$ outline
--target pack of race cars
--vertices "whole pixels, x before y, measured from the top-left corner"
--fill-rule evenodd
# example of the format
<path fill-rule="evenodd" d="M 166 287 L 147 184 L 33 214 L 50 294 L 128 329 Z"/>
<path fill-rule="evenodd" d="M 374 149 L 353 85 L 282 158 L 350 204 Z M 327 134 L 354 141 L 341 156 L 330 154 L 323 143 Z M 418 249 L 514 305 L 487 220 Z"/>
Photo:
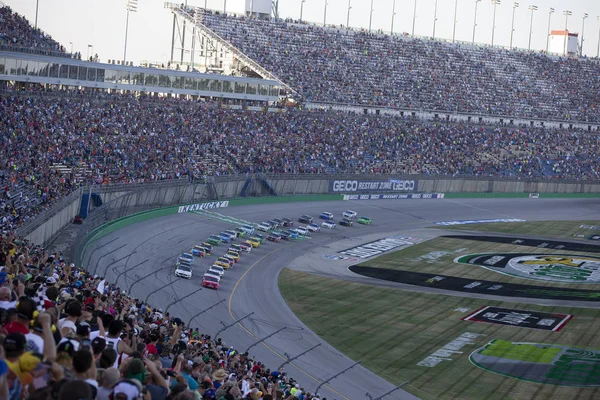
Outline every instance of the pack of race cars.
<path fill-rule="evenodd" d="M 225 244 L 229 246 L 223 255 L 218 257 L 204 273 L 202 280 L 202 287 L 218 289 L 221 281 L 227 270 L 233 268 L 235 264 L 239 262 L 243 253 L 248 253 L 268 241 L 275 243 L 297 239 L 308 238 L 309 233 L 320 232 L 322 228 L 327 229 L 334 229 L 338 225 L 351 227 L 355 219 L 358 224 L 369 225 L 373 222 L 367 217 L 357 217 L 357 213 L 351 210 L 345 210 L 340 221 L 336 223 L 333 214 L 329 212 L 324 212 L 319 215 L 319 219 L 323 220 L 320 224 L 314 221 L 310 215 L 303 215 L 297 220 L 305 225 L 294 227 L 294 221 L 288 218 L 274 219 L 255 224 L 243 224 L 234 229 L 226 230 L 210 236 L 201 244 L 193 246 L 189 253 L 184 253 L 179 256 L 175 264 L 175 276 L 184 278 L 191 279 L 195 259 L 213 255 L 214 248 Z M 241 243 L 232 243 L 238 239 Z"/>

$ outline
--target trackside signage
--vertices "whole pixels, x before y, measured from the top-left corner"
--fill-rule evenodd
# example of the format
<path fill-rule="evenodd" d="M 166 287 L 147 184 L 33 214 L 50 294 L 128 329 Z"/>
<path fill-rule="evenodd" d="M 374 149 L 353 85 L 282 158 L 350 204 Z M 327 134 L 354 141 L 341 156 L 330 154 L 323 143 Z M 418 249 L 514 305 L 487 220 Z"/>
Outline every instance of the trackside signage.
<path fill-rule="evenodd" d="M 418 181 L 412 180 L 399 180 L 377 181 L 342 180 L 329 180 L 329 192 L 335 193 L 362 192 L 409 192 L 418 190 Z"/>
<path fill-rule="evenodd" d="M 195 211 L 212 209 L 219 208 L 224 208 L 228 207 L 229 203 L 228 201 L 219 201 L 215 202 L 203 203 L 191 204 L 193 205 L 179 206 L 178 213 L 194 212 Z"/>
<path fill-rule="evenodd" d="M 375 256 L 399 247 L 406 247 L 415 243 L 404 237 L 391 237 L 378 240 L 356 247 L 337 252 L 340 254 L 363 259 Z"/>
<path fill-rule="evenodd" d="M 396 199 L 440 199 L 444 198 L 444 193 L 421 193 L 417 194 L 358 194 L 354 195 L 350 194 L 343 194 L 343 200 L 373 200 Z"/>

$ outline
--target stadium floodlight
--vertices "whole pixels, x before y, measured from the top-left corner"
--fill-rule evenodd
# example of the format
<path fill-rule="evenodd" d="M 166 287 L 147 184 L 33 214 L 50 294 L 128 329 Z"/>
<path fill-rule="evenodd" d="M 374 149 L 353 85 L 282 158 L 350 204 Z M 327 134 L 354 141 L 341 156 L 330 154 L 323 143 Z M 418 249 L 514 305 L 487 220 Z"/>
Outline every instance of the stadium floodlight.
<path fill-rule="evenodd" d="M 456 29 L 457 20 L 457 16 L 458 0 L 455 0 L 454 14 L 453 25 L 453 32 L 452 43 L 456 42 L 455 41 Z"/>
<path fill-rule="evenodd" d="M 300 15 L 300 21 L 302 21 L 303 15 L 303 6 L 306 0 L 302 0 L 301 2 Z"/>
<path fill-rule="evenodd" d="M 551 33 L 551 19 L 552 15 L 555 11 L 555 9 L 550 7 L 549 12 L 548 27 L 547 40 L 546 53 L 548 53 L 549 49 L 549 41 Z"/>
<path fill-rule="evenodd" d="M 580 57 L 584 56 L 583 55 L 583 47 L 585 39 L 584 40 L 585 21 L 589 16 L 588 13 L 584 13 L 582 21 L 583 21 L 582 26 L 581 36 L 580 53 Z"/>
<path fill-rule="evenodd" d="M 350 11 L 352 8 L 351 4 L 351 0 L 348 1 L 347 19 L 347 28 L 349 28 L 349 21 L 350 15 Z"/>
<path fill-rule="evenodd" d="M 563 15 L 565 15 L 565 25 L 564 40 L 564 44 L 563 55 L 566 56 L 567 54 L 567 49 L 568 29 L 568 17 L 572 15 L 572 11 L 568 10 L 564 10 L 566 11 L 563 11 Z"/>
<path fill-rule="evenodd" d="M 477 24 L 477 16 L 478 4 L 483 0 L 475 0 L 475 8 L 474 17 L 473 32 L 473 36 L 472 43 L 476 42 L 475 41 L 475 37 Z"/>
<path fill-rule="evenodd" d="M 392 14 L 391 19 L 391 25 L 390 34 L 393 35 L 394 27 L 394 21 L 396 13 L 395 11 L 396 1 L 397 0 L 393 0 Z"/>
<path fill-rule="evenodd" d="M 435 0 L 434 11 L 433 25 L 433 29 L 432 38 L 434 38 L 435 40 L 436 26 L 437 20 L 437 16 L 438 0 Z"/>
<path fill-rule="evenodd" d="M 527 8 L 531 11 L 530 26 L 529 31 L 528 50 L 531 50 L 531 44 L 532 30 L 532 26 L 533 22 L 534 12 L 538 10 L 538 6 L 536 5 L 531 5 Z"/>
<path fill-rule="evenodd" d="M 511 27 L 510 46 L 508 47 L 512 49 L 513 45 L 514 28 L 515 14 L 516 10 L 519 6 L 519 3 L 515 2 L 513 4 L 512 20 Z"/>
<path fill-rule="evenodd" d="M 130 12 L 137 12 L 138 0 L 127 0 L 126 7 L 127 13 L 126 24 L 125 35 L 124 46 L 124 50 L 123 63 L 127 62 L 126 61 L 127 47 L 128 34 L 128 30 L 129 16 Z"/>
<path fill-rule="evenodd" d="M 501 0 L 492 0 L 492 3 L 494 7 L 493 14 L 492 32 L 491 43 L 492 47 L 494 44 L 495 31 L 496 11 L 497 5 L 499 5 L 501 4 Z"/>
<path fill-rule="evenodd" d="M 414 1 L 413 13 L 413 17 L 412 32 L 412 36 L 414 36 L 415 32 L 416 15 L 417 5 L 417 0 Z"/>

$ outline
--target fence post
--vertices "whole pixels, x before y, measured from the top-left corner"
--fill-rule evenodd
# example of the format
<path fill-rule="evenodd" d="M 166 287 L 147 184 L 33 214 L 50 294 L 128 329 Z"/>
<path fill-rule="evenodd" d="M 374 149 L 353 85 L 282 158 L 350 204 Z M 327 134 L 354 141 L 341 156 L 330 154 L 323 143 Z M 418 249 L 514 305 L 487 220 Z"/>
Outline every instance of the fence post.
<path fill-rule="evenodd" d="M 303 352 L 295 356 L 296 357 L 289 358 L 289 356 L 285 353 L 287 360 L 278 367 L 278 370 L 280 370 L 287 364 L 299 358 L 305 354 L 322 345 L 319 342 L 318 344 Z"/>
<path fill-rule="evenodd" d="M 229 328 L 235 325 L 241 321 L 249 317 L 255 313 L 253 311 L 245 316 L 236 320 L 232 323 L 228 325 L 226 325 L 221 321 L 222 325 L 223 323 L 223 328 L 217 332 L 214 336 L 215 340 L 217 339 L 219 334 L 220 334 Z"/>
<path fill-rule="evenodd" d="M 257 345 L 261 343 L 265 340 L 271 337 L 287 328 L 288 327 L 284 327 L 280 329 L 261 339 L 251 345 L 247 348 L 246 353 L 248 353 L 250 349 Z"/>
<path fill-rule="evenodd" d="M 321 382 L 318 386 L 315 391 L 315 397 L 318 393 L 318 392 L 323 385 L 330 382 L 333 379 L 343 374 L 357 365 L 361 363 L 361 361 L 360 361 L 355 362 L 355 363 L 343 370 L 329 378 Z"/>

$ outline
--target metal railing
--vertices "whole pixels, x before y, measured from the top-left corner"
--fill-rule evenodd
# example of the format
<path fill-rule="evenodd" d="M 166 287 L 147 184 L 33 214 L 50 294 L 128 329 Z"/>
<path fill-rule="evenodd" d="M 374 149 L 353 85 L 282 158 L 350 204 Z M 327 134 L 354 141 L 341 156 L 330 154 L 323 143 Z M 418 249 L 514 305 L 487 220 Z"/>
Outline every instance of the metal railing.
<path fill-rule="evenodd" d="M 3 43 L 0 43 L 0 51 L 5 51 L 19 53 L 24 53 L 41 55 L 55 57 L 68 58 L 77 59 L 74 54 L 63 52 L 59 50 L 53 50 L 43 49 L 28 47 L 16 46 Z"/>

